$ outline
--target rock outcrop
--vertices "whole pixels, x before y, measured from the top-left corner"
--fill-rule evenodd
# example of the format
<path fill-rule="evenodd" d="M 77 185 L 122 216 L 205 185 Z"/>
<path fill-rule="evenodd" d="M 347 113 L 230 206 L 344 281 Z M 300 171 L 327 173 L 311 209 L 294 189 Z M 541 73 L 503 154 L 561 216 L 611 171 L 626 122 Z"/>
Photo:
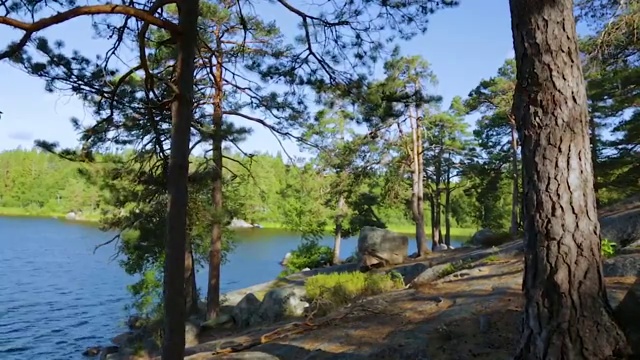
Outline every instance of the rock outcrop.
<path fill-rule="evenodd" d="M 408 237 L 383 229 L 372 227 L 362 227 L 358 240 L 358 253 L 360 267 L 364 268 L 368 268 L 400 264 L 404 262 L 408 255 Z"/>
<path fill-rule="evenodd" d="M 609 240 L 618 244 L 618 248 L 623 248 L 628 246 L 633 243 L 640 243 L 640 196 L 634 196 L 618 203 L 600 210 L 599 213 L 599 219 L 601 230 L 601 237 Z"/>

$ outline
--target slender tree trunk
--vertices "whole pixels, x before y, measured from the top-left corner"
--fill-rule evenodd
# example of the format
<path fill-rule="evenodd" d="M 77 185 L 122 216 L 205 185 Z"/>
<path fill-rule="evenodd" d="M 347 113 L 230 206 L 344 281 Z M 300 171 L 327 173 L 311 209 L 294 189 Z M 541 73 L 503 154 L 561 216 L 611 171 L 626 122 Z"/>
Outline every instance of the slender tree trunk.
<path fill-rule="evenodd" d="M 223 120 L 223 56 L 222 45 L 220 39 L 220 26 L 215 29 L 215 37 L 217 41 L 217 47 L 215 71 L 214 77 L 215 89 L 213 101 L 213 162 L 214 162 L 212 191 L 213 213 L 212 233 L 210 246 L 209 261 L 209 271 L 207 301 L 207 308 L 206 319 L 214 319 L 218 314 L 220 306 L 220 288 L 222 245 L 223 215 L 223 159 L 222 148 L 223 136 L 222 132 Z"/>
<path fill-rule="evenodd" d="M 513 239 L 517 237 L 519 228 L 520 198 L 519 181 L 518 150 L 518 135 L 515 118 L 512 114 L 509 117 L 511 128 L 511 146 L 512 168 L 512 196 L 511 219 L 511 224 L 510 233 Z"/>
<path fill-rule="evenodd" d="M 416 241 L 418 256 L 424 256 L 428 251 L 424 220 L 424 202 L 423 173 L 422 149 L 421 151 L 422 143 L 421 129 L 417 117 L 411 114 L 410 119 L 412 134 L 412 163 L 413 167 L 412 178 L 413 182 L 412 191 L 412 212 L 413 218 L 416 228 Z"/>
<path fill-rule="evenodd" d="M 429 197 L 430 212 L 431 230 L 432 240 L 436 238 L 437 237 L 436 233 L 435 222 L 435 201 L 434 197 L 433 192 L 432 192 Z M 436 249 L 435 248 L 433 241 L 432 242 L 432 249 Z"/>
<path fill-rule="evenodd" d="M 435 184 L 435 188 L 433 204 L 433 209 L 434 213 L 433 217 L 434 221 L 432 225 L 433 231 L 433 236 L 432 249 L 434 249 L 442 242 L 441 227 L 441 212 L 442 208 L 441 199 L 441 191 L 440 186 L 441 186 L 439 178 L 436 178 Z M 438 171 L 436 171 L 436 176 L 438 176 Z"/>
<path fill-rule="evenodd" d="M 340 194 L 337 206 L 338 214 L 335 219 L 335 232 L 334 236 L 333 257 L 333 264 L 337 264 L 340 263 L 340 252 L 342 236 L 342 229 L 343 231 L 342 223 L 343 222 L 346 203 L 344 194 Z"/>
<path fill-rule="evenodd" d="M 578 48 L 572 0 L 543 1 L 523 0 L 510 0 L 514 43 L 517 65 L 517 84 L 514 102 L 514 112 L 523 137 L 522 145 L 525 197 L 525 273 L 524 280 L 525 304 L 521 343 L 516 359 L 607 359 L 627 350 L 625 337 L 613 320 L 603 278 L 600 254 L 599 227 L 596 211 L 588 129 L 587 99 Z"/>
<path fill-rule="evenodd" d="M 184 292 L 185 256 L 187 237 L 187 219 L 188 189 L 187 185 L 189 165 L 190 131 L 193 114 L 193 99 L 195 51 L 197 42 L 197 25 L 199 14 L 199 0 L 184 0 L 179 7 L 179 23 L 181 34 L 178 40 L 178 49 L 176 83 L 179 92 L 172 104 L 172 122 L 170 159 L 168 169 L 168 190 L 169 196 L 167 216 L 167 233 L 165 247 L 164 287 L 163 291 L 164 303 L 164 331 L 162 351 L 164 360 L 182 360 L 184 356 L 185 340 L 185 301 Z"/>
<path fill-rule="evenodd" d="M 188 241 L 186 247 L 187 251 L 185 253 L 185 308 L 187 317 L 195 315 L 199 312 L 198 305 L 198 298 L 195 274 L 194 261 L 193 253 L 191 244 L 188 238 Z"/>
<path fill-rule="evenodd" d="M 451 170 L 449 166 L 447 169 L 445 189 L 445 233 L 444 242 L 447 246 L 448 249 L 451 245 L 451 234 L 450 236 L 451 228 L 451 191 L 452 193 L 451 186 Z"/>

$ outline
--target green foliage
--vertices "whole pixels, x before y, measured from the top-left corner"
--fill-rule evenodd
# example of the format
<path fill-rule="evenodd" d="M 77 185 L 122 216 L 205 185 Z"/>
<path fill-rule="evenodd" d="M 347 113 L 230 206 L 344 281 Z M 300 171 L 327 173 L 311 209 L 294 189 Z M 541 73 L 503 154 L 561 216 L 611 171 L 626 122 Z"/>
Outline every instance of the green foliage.
<path fill-rule="evenodd" d="M 321 267 L 332 263 L 333 252 L 331 247 L 319 245 L 316 239 L 303 239 L 302 243 L 294 250 L 290 252 L 291 256 L 287 260 L 286 269 L 281 273 L 280 277 L 295 273 L 307 268 L 312 269 Z"/>
<path fill-rule="evenodd" d="M 388 274 L 352 272 L 344 272 L 342 273 L 321 274 L 308 278 L 305 283 L 306 295 L 312 304 L 313 310 L 321 314 L 325 314 L 348 304 L 361 297 L 371 296 L 397 289 L 403 289 L 404 285 L 401 274 L 391 272 Z"/>
<path fill-rule="evenodd" d="M 601 253 L 603 257 L 609 258 L 615 256 L 617 244 L 605 238 L 601 240 Z"/>

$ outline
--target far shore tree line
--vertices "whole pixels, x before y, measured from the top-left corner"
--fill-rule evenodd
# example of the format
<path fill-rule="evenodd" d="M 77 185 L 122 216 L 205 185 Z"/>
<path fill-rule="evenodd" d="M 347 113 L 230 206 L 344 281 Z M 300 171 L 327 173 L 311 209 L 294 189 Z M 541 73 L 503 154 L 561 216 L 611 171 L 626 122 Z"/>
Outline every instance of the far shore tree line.
<path fill-rule="evenodd" d="M 451 242 L 450 228 L 475 226 L 524 234 L 527 252 L 524 288 L 526 307 L 519 359 L 558 358 L 604 358 L 626 351 L 626 339 L 609 314 L 601 272 L 591 271 L 601 260 L 596 208 L 638 191 L 638 146 L 637 41 L 634 24 L 639 10 L 634 1 L 621 11 L 617 2 L 582 0 L 578 2 L 510 0 L 515 56 L 468 94 L 445 105 L 433 89 L 437 80 L 425 58 L 401 54 L 394 44 L 426 30 L 428 14 L 459 5 L 450 0 L 392 3 L 351 2 L 316 6 L 317 13 L 306 12 L 283 0 L 268 5 L 299 20 L 301 33 L 294 40 L 280 32 L 276 22 L 266 20 L 252 2 L 184 0 L 116 5 L 77 6 L 70 1 L 30 6 L 17 2 L 5 8 L 0 24 L 23 31 L 23 36 L 0 53 L 0 58 L 44 80 L 47 90 L 70 93 L 80 98 L 93 112 L 96 122 L 88 127 L 73 119 L 82 147 L 62 150 L 54 142 L 38 141 L 37 147 L 58 157 L 36 151 L 13 151 L 0 154 L 1 207 L 101 211 L 101 227 L 125 232 L 115 238 L 127 273 L 143 275 L 131 288 L 143 308 L 150 288 L 162 299 L 156 306 L 164 322 L 162 359 L 184 358 L 184 320 L 199 309 L 194 270 L 197 263 L 208 265 L 206 319 L 214 319 L 220 311 L 220 272 L 225 253 L 232 249 L 232 235 L 225 225 L 235 216 L 254 222 L 275 221 L 302 234 L 306 245 L 330 227 L 337 242 L 357 232 L 361 226 L 413 222 L 420 256 L 426 256 L 431 248 Z M 98 59 L 67 51 L 62 42 L 36 35 L 41 30 L 85 14 L 92 15 L 96 33 L 114 39 L 114 47 Z M 242 147 L 251 130 L 242 124 L 259 124 L 279 138 L 291 138 L 315 157 L 309 161 L 245 152 Z M 136 63 L 126 69 L 115 61 L 126 44 L 137 52 Z M 579 40 L 575 29 L 574 11 L 596 34 Z M 548 261 L 558 256 L 559 248 L 570 253 L 573 264 Z M 472 133 L 463 119 L 470 114 L 480 115 Z M 384 76 L 373 78 L 371 68 L 384 60 Z M 49 13 L 49 6 L 57 6 L 58 15 L 31 22 Z M 379 33 L 397 33 L 381 43 Z"/>

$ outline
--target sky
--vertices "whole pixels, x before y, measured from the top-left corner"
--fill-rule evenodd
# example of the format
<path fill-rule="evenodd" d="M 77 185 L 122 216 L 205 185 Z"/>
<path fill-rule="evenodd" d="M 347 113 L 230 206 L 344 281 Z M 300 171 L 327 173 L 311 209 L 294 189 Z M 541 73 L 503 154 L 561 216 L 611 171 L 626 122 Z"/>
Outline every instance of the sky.
<path fill-rule="evenodd" d="M 430 64 L 439 81 L 434 91 L 443 97 L 444 109 L 454 96 L 465 96 L 483 79 L 493 76 L 506 59 L 513 56 L 508 0 L 463 0 L 459 7 L 438 12 L 431 16 L 427 33 L 409 41 L 400 43 L 403 55 L 422 55 Z M 76 117 L 86 124 L 93 122 L 90 112 L 80 101 L 66 94 L 48 93 L 44 90 L 44 81 L 25 74 L 5 61 L 0 63 L 0 109 L 3 113 L 0 123 L 0 151 L 18 148 L 31 148 L 35 140 L 58 141 L 62 147 L 74 147 L 78 144 L 77 135 L 71 126 L 70 119 Z M 57 26 L 42 33 L 50 39 L 64 39 L 66 48 L 78 50 L 87 57 L 105 53 L 111 42 L 94 37 L 88 18 L 79 18 Z M 254 126 L 254 133 L 241 145 L 246 152 L 268 152 L 273 154 L 282 150 L 280 144 L 269 131 L 258 126 Z M 297 33 L 296 18 L 273 6 L 268 8 L 271 16 L 275 18 L 284 33 Z M 5 39 L 18 40 L 20 33 L 0 24 L 0 48 L 5 48 L 8 43 Z M 293 156 L 303 155 L 292 141 L 284 141 L 284 150 Z"/>

